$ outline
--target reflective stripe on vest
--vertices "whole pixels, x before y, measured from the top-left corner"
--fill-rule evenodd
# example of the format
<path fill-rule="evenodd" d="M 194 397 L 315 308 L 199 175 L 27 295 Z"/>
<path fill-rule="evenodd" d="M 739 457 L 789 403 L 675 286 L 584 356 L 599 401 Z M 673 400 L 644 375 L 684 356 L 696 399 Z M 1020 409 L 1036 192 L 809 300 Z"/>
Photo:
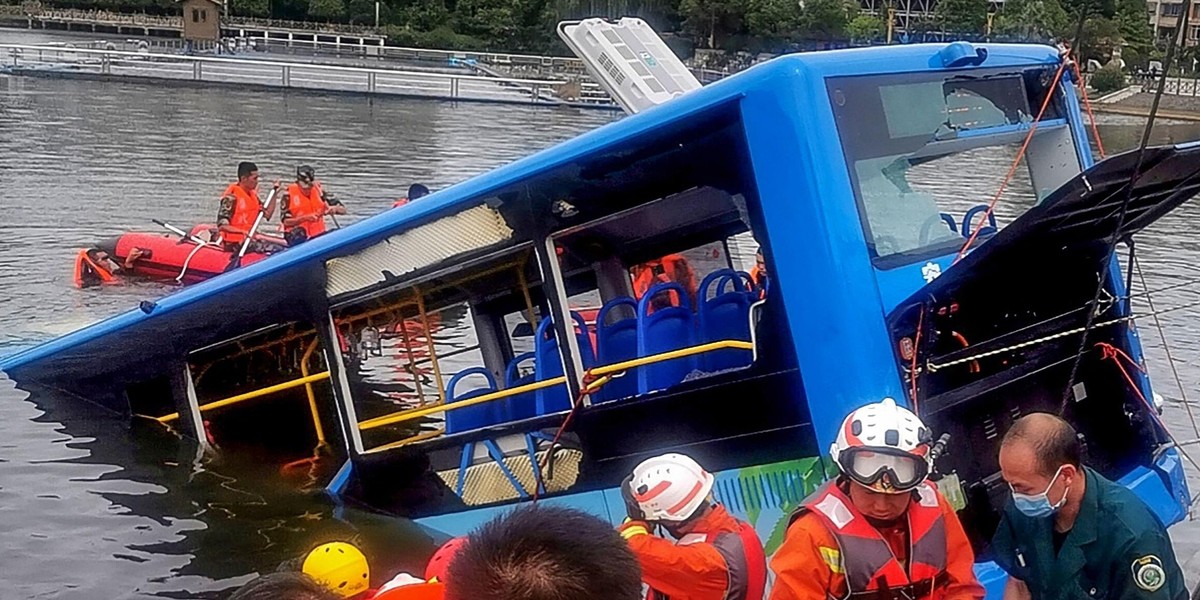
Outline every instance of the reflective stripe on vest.
<path fill-rule="evenodd" d="M 834 481 L 830 481 L 809 496 L 793 514 L 792 521 L 808 512 L 815 514 L 833 535 L 838 543 L 849 596 L 858 596 L 888 588 L 900 588 L 913 583 L 921 583 L 923 588 L 927 585 L 928 592 L 914 596 L 919 599 L 934 596 L 934 582 L 942 581 L 947 562 L 945 521 L 935 491 L 928 483 L 921 484 L 907 510 L 910 545 L 907 572 L 896 558 L 887 542 L 856 508 L 853 503 Z"/>
<path fill-rule="evenodd" d="M 256 192 L 249 192 L 234 182 L 228 187 L 222 197 L 231 196 L 235 197 L 235 206 L 229 225 L 248 233 L 253 227 L 255 220 L 262 207 Z M 245 240 L 245 234 L 240 233 L 224 232 L 224 241 L 229 243 L 240 244 Z"/>
<path fill-rule="evenodd" d="M 314 182 L 307 193 L 295 182 L 288 187 L 287 194 L 288 210 L 292 218 L 314 215 L 320 216 L 318 220 L 301 224 L 294 227 L 285 227 L 285 231 L 298 227 L 305 230 L 309 239 L 326 232 L 322 210 L 326 205 L 323 199 L 319 182 Z"/>
<path fill-rule="evenodd" d="M 739 531 L 710 534 L 709 541 L 716 549 L 725 561 L 728 571 L 728 583 L 724 600 L 758 600 L 764 597 L 766 580 L 766 563 L 765 554 L 757 534 L 749 524 L 738 520 Z"/>

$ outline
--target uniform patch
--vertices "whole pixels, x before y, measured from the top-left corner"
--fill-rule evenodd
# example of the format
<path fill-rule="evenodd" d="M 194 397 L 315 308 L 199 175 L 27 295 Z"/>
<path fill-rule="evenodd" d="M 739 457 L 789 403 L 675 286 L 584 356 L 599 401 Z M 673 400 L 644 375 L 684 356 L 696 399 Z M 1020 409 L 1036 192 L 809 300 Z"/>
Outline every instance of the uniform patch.
<path fill-rule="evenodd" d="M 1152 554 L 1137 559 L 1132 563 L 1131 567 L 1135 584 L 1141 589 L 1148 592 L 1154 592 L 1160 589 L 1166 582 L 1166 575 L 1160 559 Z"/>

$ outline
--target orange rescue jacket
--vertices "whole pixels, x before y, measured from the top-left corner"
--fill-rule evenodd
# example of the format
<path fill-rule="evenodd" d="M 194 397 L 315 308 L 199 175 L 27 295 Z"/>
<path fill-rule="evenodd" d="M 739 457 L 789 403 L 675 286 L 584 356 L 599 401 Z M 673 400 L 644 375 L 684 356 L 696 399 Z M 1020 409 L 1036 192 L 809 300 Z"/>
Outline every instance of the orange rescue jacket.
<path fill-rule="evenodd" d="M 981 600 L 985 594 L 973 571 L 974 555 L 969 541 L 954 511 L 932 485 L 925 483 L 914 493 L 907 512 L 909 547 L 882 535 L 866 519 L 835 481 L 829 481 L 805 500 L 793 515 L 784 543 L 774 555 L 771 566 L 777 577 L 769 600 L 891 600 L 909 595 L 916 600 Z"/>
<path fill-rule="evenodd" d="M 226 190 L 222 197 L 233 196 L 235 200 L 235 206 L 229 225 L 244 232 L 249 232 L 253 227 L 255 219 L 262 208 L 257 192 L 253 191 L 248 192 L 236 183 L 232 183 Z M 222 232 L 226 243 L 241 244 L 245 239 L 245 233 Z"/>
<path fill-rule="evenodd" d="M 317 220 L 300 224 L 294 227 L 285 227 L 285 232 L 298 227 L 304 229 L 307 234 L 307 240 L 325 232 L 324 213 L 327 205 L 322 196 L 322 192 L 319 182 L 314 182 L 307 193 L 296 183 L 292 183 L 287 190 L 288 214 L 293 218 L 303 217 L 311 215 L 319 216 Z"/>
<path fill-rule="evenodd" d="M 760 540 L 751 526 L 732 517 L 723 506 L 718 505 L 708 514 L 698 520 L 692 532 L 675 542 L 649 534 L 649 526 L 644 521 L 630 521 L 622 525 L 619 530 L 639 560 L 644 581 L 652 590 L 651 599 L 668 598 L 672 600 L 760 600 L 764 594 L 766 578 L 766 560 Z"/>
<path fill-rule="evenodd" d="M 686 258 L 678 254 L 670 254 L 659 259 L 650 261 L 637 265 L 633 269 L 633 287 L 636 299 L 641 299 L 649 290 L 653 286 L 660 283 L 673 282 L 679 283 L 688 293 L 688 301 L 692 309 L 696 310 L 698 288 L 694 272 Z M 680 300 L 677 293 L 669 290 L 666 294 L 671 306 L 680 306 Z"/>

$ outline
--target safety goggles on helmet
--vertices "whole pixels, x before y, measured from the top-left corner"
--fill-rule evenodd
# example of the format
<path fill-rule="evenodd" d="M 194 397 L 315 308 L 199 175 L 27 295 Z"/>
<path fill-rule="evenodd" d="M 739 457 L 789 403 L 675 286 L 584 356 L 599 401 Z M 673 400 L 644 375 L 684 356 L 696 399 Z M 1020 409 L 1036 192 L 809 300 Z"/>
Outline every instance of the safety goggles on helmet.
<path fill-rule="evenodd" d="M 842 450 L 838 457 L 839 466 L 844 474 L 853 481 L 874 490 L 882 492 L 901 492 L 911 490 L 923 482 L 929 474 L 929 462 L 925 457 L 905 451 L 878 447 L 860 446 Z"/>

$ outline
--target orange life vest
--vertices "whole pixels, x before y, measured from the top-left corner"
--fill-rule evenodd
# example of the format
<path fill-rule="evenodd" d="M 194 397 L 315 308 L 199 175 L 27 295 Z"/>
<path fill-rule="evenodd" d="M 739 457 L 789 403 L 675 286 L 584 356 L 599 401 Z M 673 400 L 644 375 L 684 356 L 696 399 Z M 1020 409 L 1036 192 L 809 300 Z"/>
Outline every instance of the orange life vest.
<path fill-rule="evenodd" d="M 262 206 L 256 191 L 249 192 L 234 182 L 226 190 L 222 197 L 231 196 L 235 197 L 235 206 L 229 225 L 248 233 L 253 227 Z M 245 241 L 245 234 L 241 233 L 223 232 L 225 243 L 240 244 Z"/>
<path fill-rule="evenodd" d="M 689 296 L 688 300 L 694 311 L 696 307 L 697 285 L 694 272 L 686 258 L 678 254 L 671 254 L 658 259 L 645 262 L 634 267 L 634 274 L 633 285 L 635 298 L 639 299 L 647 293 L 651 287 L 659 283 L 676 282 L 683 286 Z M 670 291 L 666 293 L 671 306 L 680 306 L 680 300 L 676 292 Z"/>
<path fill-rule="evenodd" d="M 82 288 L 98 284 L 108 284 L 116 282 L 116 278 L 110 270 L 92 259 L 86 250 L 81 250 L 77 255 L 74 272 L 74 282 L 77 287 Z"/>
<path fill-rule="evenodd" d="M 889 600 L 906 597 L 915 600 L 942 600 L 944 585 L 950 582 L 945 574 L 947 564 L 947 546 L 945 522 L 935 491 L 930 484 L 924 483 L 917 489 L 906 513 L 909 527 L 909 543 L 908 570 L 899 562 L 887 542 L 859 511 L 847 495 L 832 479 L 807 498 L 793 514 L 792 521 L 809 512 L 817 516 L 837 541 L 848 590 L 845 600 Z"/>
<path fill-rule="evenodd" d="M 320 217 L 318 220 L 302 223 L 294 227 L 285 227 L 285 232 L 295 228 L 305 229 L 308 240 L 326 231 L 323 215 L 323 211 L 327 206 L 322 197 L 322 191 L 318 182 L 314 182 L 307 193 L 295 182 L 288 187 L 287 194 L 288 210 L 291 217 L 295 218 L 313 215 Z"/>

